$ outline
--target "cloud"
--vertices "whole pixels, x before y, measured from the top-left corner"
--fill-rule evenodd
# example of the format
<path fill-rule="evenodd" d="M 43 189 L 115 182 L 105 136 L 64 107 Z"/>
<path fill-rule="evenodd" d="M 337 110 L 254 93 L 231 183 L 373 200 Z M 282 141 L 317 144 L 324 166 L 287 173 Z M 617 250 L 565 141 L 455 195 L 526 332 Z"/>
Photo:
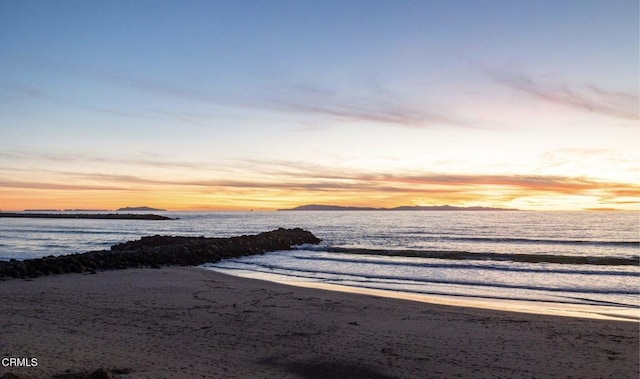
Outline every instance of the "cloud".
<path fill-rule="evenodd" d="M 240 180 L 220 178 L 196 180 L 154 179 L 125 175 L 82 174 L 84 177 L 102 181 L 135 184 L 153 184 L 190 187 L 202 187 L 226 189 L 264 189 L 318 192 L 353 192 L 382 193 L 463 194 L 496 192 L 525 194 L 539 193 L 561 195 L 595 195 L 608 197 L 632 196 L 640 196 L 640 187 L 634 184 L 599 181 L 587 178 L 559 176 L 503 175 L 406 174 L 383 174 L 352 172 L 333 172 L 329 169 L 320 169 L 305 172 L 285 171 L 271 171 L 268 176 L 256 166 L 253 172 L 249 170 L 242 175 L 245 179 Z"/>
<path fill-rule="evenodd" d="M 154 96 L 162 96 L 220 106 L 273 111 L 291 114 L 308 115 L 333 119 L 362 122 L 372 122 L 395 126 L 414 128 L 427 128 L 437 126 L 449 126 L 465 128 L 489 128 L 478 120 L 474 120 L 463 116 L 454 111 L 424 104 L 412 104 L 404 97 L 379 85 L 375 88 L 357 89 L 347 91 L 336 88 L 328 88 L 312 83 L 300 83 L 282 82 L 267 86 L 256 86 L 248 89 L 222 92 L 209 89 L 181 86 L 115 72 L 106 72 L 84 67 L 38 62 L 28 62 L 33 66 L 43 69 L 54 71 L 85 80 L 114 84 Z M 161 115 L 173 117 L 182 122 L 200 126 L 210 126 L 202 119 L 210 119 L 169 107 L 159 110 L 152 110 L 150 115 Z M 74 104 L 67 104 L 99 112 L 123 116 L 152 117 L 143 113 L 130 113 L 112 109 Z M 360 95 L 353 92 L 360 90 Z M 416 93 L 408 95 L 421 95 Z"/>
<path fill-rule="evenodd" d="M 592 178 L 554 175 L 486 175 L 415 172 L 376 172 L 348 169 L 337 169 L 333 167 L 294 161 L 266 160 L 232 160 L 210 164 L 175 161 L 164 155 L 148 157 L 115 157 L 43 152 L 30 154 L 8 151 L 0 154 L 7 161 L 17 162 L 8 170 L 0 167 L 6 180 L 0 183 L 0 187 L 66 189 L 135 189 L 161 192 L 171 190 L 193 191 L 214 190 L 235 192 L 247 190 L 260 190 L 302 193 L 333 193 L 346 196 L 350 193 L 392 195 L 410 194 L 427 196 L 472 197 L 496 197 L 505 196 L 513 198 L 535 194 L 556 195 L 582 195 L 610 199 L 631 198 L 640 196 L 640 185 Z M 66 162 L 95 162 L 91 167 L 96 171 L 75 170 Z M 65 166 L 66 170 L 56 170 L 47 163 L 54 162 L 54 167 Z M 140 167 L 143 171 L 127 169 L 122 171 L 123 167 Z M 595 150 L 577 150 L 586 154 Z M 153 172 L 152 176 L 135 172 Z M 33 162 L 42 161 L 41 168 Z M 48 184 L 40 184 L 34 177 Z M 175 170 L 179 170 L 181 174 L 177 177 Z M 112 167 L 118 167 L 119 171 L 114 171 Z M 30 163 L 25 165 L 21 160 Z"/>
<path fill-rule="evenodd" d="M 1 81 L 0 82 L 0 89 L 3 89 L 6 94 L 3 98 L 3 102 L 9 102 L 13 100 L 34 99 L 50 99 L 52 96 L 39 89 L 34 87 L 22 85 Z"/>
<path fill-rule="evenodd" d="M 443 109 L 435 109 L 426 105 L 412 105 L 400 96 L 389 91 L 383 91 L 384 95 L 378 92 L 357 96 L 340 92 L 334 89 L 320 88 L 310 85 L 298 85 L 263 88 L 263 106 L 279 111 L 330 117 L 350 121 L 360 121 L 381 123 L 413 128 L 421 128 L 437 126 L 454 126 L 468 128 L 484 128 L 479 123 Z"/>
<path fill-rule="evenodd" d="M 119 75 L 105 75 L 101 78 L 119 82 L 137 90 L 156 95 L 167 96 L 226 106 L 272 110 L 280 112 L 311 115 L 345 120 L 374 122 L 416 128 L 438 125 L 455 126 L 469 128 L 482 128 L 476 121 L 467 119 L 448 111 L 431 109 L 426 106 L 411 106 L 398 96 L 394 98 L 390 91 L 384 91 L 384 98 L 378 93 L 370 92 L 364 95 L 356 96 L 343 93 L 335 89 L 321 87 L 310 84 L 297 84 L 282 83 L 273 86 L 261 87 L 249 93 L 239 94 L 222 94 L 197 89 L 180 87 L 147 80 Z"/>
<path fill-rule="evenodd" d="M 167 169 L 210 170 L 213 165 L 199 162 L 177 161 L 168 156 L 160 154 L 143 154 L 143 157 L 128 157 L 120 156 L 116 157 L 110 156 L 101 156 L 72 153 L 46 152 L 23 152 L 9 151 L 7 152 L 0 152 L 0 156 L 15 161 L 36 161 L 62 163 L 79 162 L 103 163 L 107 165 L 118 164 L 116 165 L 136 166 Z M 58 173 L 61 171 L 53 171 Z"/>
<path fill-rule="evenodd" d="M 323 180 L 321 175 L 315 180 L 321 180 L 306 188 L 322 187 L 337 188 L 357 188 L 374 192 L 380 190 L 384 191 L 411 192 L 467 192 L 485 189 L 521 190 L 535 192 L 543 192 L 559 194 L 584 194 L 595 190 L 614 193 L 616 191 L 637 191 L 640 187 L 635 185 L 622 183 L 602 182 L 591 179 L 559 176 L 496 175 L 463 175 L 441 174 L 365 174 L 353 173 L 349 175 L 338 175 L 330 174 Z"/>
<path fill-rule="evenodd" d="M 265 162 L 264 166 L 258 163 L 251 167 L 235 168 L 237 172 L 234 178 L 225 173 L 205 170 L 199 174 L 199 180 L 154 172 L 153 177 L 145 175 L 126 175 L 115 173 L 70 172 L 66 171 L 56 173 L 52 171 L 30 172 L 29 179 L 0 178 L 0 190 L 9 191 L 29 189 L 44 191 L 42 197 L 55 199 L 57 191 L 62 191 L 66 195 L 76 193 L 79 198 L 86 191 L 111 191 L 111 197 L 125 197 L 132 192 L 160 199 L 166 195 L 170 198 L 183 198 L 200 203 L 206 198 L 225 203 L 231 199 L 244 199 L 244 203 L 255 206 L 268 200 L 282 204 L 303 199 L 340 204 L 383 206 L 411 205 L 418 201 L 422 203 L 467 205 L 480 204 L 507 205 L 511 201 L 537 198 L 561 198 L 565 196 L 579 196 L 591 198 L 601 203 L 640 204 L 640 187 L 636 184 L 594 180 L 590 178 L 558 176 L 512 175 L 464 175 L 433 173 L 378 173 L 342 170 L 336 171 L 329 167 L 314 167 L 302 172 L 296 163 L 285 162 L 282 168 L 277 168 L 277 162 Z M 30 180 L 37 176 L 45 179 Z"/>
<path fill-rule="evenodd" d="M 206 91 L 193 88 L 182 87 L 163 83 L 157 81 L 133 77 L 121 74 L 107 73 L 102 73 L 86 71 L 81 76 L 90 79 L 119 83 L 140 91 L 157 95 L 167 96 L 210 103 L 212 102 L 219 103 L 226 103 L 231 101 L 224 96 L 210 91 Z"/>
<path fill-rule="evenodd" d="M 416 128 L 442 124 L 470 128 L 480 127 L 475 122 L 444 110 L 429 109 L 425 106 L 418 107 L 406 105 L 407 103 L 387 90 L 382 98 L 381 92 L 370 91 L 363 96 L 355 96 L 343 93 L 334 88 L 326 88 L 312 84 L 288 83 L 280 83 L 270 86 L 263 86 L 252 91 L 239 94 L 219 93 L 192 88 L 176 86 L 145 79 L 126 76 L 121 74 L 102 74 L 85 71 L 80 75 L 84 77 L 117 82 L 146 93 L 228 106 L 273 110 L 287 113 L 308 114 L 346 120 L 375 122 Z"/>
<path fill-rule="evenodd" d="M 426 175 L 390 175 L 379 177 L 378 181 L 394 183 L 409 184 L 416 186 L 441 186 L 465 188 L 496 188 L 500 187 L 524 190 L 534 192 L 544 192 L 560 194 L 582 194 L 594 190 L 601 190 L 610 191 L 618 187 L 631 188 L 637 187 L 630 184 L 622 184 L 607 182 L 601 182 L 590 179 L 582 178 L 559 176 L 502 175 L 456 175 L 428 174 Z"/>
<path fill-rule="evenodd" d="M 121 187 L 98 185 L 74 184 L 50 183 L 22 181 L 6 181 L 0 180 L 0 188 L 14 188 L 25 189 L 48 190 L 62 190 L 67 191 L 71 190 L 78 191 L 94 190 L 105 191 L 111 191 L 115 190 L 118 191 L 125 190 L 125 188 Z M 126 189 L 128 190 L 135 191 L 135 189 Z"/>
<path fill-rule="evenodd" d="M 42 89 L 32 86 L 4 82 L 0 82 L 0 89 L 4 89 L 8 94 L 5 103 L 12 101 L 37 100 L 42 100 L 51 102 L 55 104 L 87 111 L 113 115 L 121 117 L 133 117 L 143 119 L 154 119 L 154 117 L 137 112 L 126 111 L 98 106 L 94 106 L 83 104 L 79 102 L 69 100 L 61 96 L 55 95 Z"/>
<path fill-rule="evenodd" d="M 636 120 L 640 119 L 640 94 L 610 91 L 591 84 L 571 87 L 565 84 L 550 85 L 537 82 L 533 79 L 522 74 L 485 70 L 488 75 L 498 82 L 506 86 L 545 101 L 585 111 L 623 119 Z"/>

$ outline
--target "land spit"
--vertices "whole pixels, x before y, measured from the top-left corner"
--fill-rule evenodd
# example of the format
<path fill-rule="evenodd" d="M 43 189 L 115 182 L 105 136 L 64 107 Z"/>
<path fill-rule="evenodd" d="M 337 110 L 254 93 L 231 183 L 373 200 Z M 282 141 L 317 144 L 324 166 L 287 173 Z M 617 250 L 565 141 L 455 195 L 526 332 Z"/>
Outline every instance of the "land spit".
<path fill-rule="evenodd" d="M 165 216 L 151 214 L 134 214 L 126 213 L 122 214 L 118 213 L 47 213 L 15 212 L 0 212 L 0 217 L 11 218 L 42 218 L 65 219 L 114 219 L 137 220 L 171 220 L 173 219 Z"/>

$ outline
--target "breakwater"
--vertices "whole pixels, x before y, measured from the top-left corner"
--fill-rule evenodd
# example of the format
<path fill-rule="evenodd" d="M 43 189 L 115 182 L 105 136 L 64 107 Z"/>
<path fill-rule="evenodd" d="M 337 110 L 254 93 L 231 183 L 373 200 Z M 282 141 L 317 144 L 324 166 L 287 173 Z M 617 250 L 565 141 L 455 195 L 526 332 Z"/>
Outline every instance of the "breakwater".
<path fill-rule="evenodd" d="M 116 213 L 101 214 L 93 213 L 95 214 L 87 213 L 33 213 L 27 212 L 23 213 L 9 212 L 0 212 L 0 217 L 11 218 L 44 218 L 67 219 L 113 219 L 136 220 L 172 220 L 171 218 L 164 216 L 152 214 L 132 214 L 126 213 L 122 214 Z"/>
<path fill-rule="evenodd" d="M 36 259 L 0 261 L 0 277 L 31 278 L 53 274 L 94 272 L 105 270 L 146 267 L 156 267 L 175 265 L 187 266 L 219 261 L 223 259 L 234 258 L 279 250 L 291 250 L 295 245 L 310 244 L 317 244 L 321 241 L 310 232 L 299 228 L 291 229 L 279 229 L 258 234 L 226 238 L 164 236 L 156 235 L 112 246 L 110 250 L 97 251 L 61 256 L 50 256 Z"/>

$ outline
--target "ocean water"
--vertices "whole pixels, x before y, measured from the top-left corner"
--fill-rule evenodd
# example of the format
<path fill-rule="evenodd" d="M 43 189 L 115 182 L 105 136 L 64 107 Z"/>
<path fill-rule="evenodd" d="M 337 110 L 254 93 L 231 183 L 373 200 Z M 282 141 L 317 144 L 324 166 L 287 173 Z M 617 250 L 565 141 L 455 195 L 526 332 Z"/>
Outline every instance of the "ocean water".
<path fill-rule="evenodd" d="M 439 295 L 480 299 L 488 301 L 521 300 L 562 305 L 582 305 L 636 312 L 640 309 L 640 214 L 636 212 L 473 212 L 368 211 L 306 211 L 302 212 L 205 212 L 165 213 L 180 219 L 167 221 L 45 219 L 0 218 L 0 260 L 22 259 L 106 249 L 115 244 L 153 234 L 221 237 L 257 233 L 283 227 L 303 227 L 323 240 L 319 246 L 300 246 L 296 250 L 275 252 L 203 265 L 207 268 L 235 275 L 285 282 L 334 284 L 353 288 L 387 290 L 408 294 Z"/>

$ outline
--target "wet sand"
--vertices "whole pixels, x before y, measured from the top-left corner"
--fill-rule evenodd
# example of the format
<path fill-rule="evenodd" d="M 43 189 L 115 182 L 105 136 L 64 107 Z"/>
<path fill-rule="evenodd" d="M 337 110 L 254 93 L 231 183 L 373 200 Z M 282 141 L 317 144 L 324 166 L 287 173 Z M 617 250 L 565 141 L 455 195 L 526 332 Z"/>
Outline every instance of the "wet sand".
<path fill-rule="evenodd" d="M 43 378 L 62 373 L 90 372 L 98 368 L 114 369 L 120 378 L 373 378 L 527 377 L 638 378 L 640 323 L 507 312 L 458 306 L 451 306 L 293 286 L 235 277 L 196 268 L 172 267 L 159 269 L 138 269 L 41 277 L 31 281 L 14 279 L 0 282 L 0 357 L 37 358 L 37 367 L 0 367 L 0 374 L 11 372 Z"/>

